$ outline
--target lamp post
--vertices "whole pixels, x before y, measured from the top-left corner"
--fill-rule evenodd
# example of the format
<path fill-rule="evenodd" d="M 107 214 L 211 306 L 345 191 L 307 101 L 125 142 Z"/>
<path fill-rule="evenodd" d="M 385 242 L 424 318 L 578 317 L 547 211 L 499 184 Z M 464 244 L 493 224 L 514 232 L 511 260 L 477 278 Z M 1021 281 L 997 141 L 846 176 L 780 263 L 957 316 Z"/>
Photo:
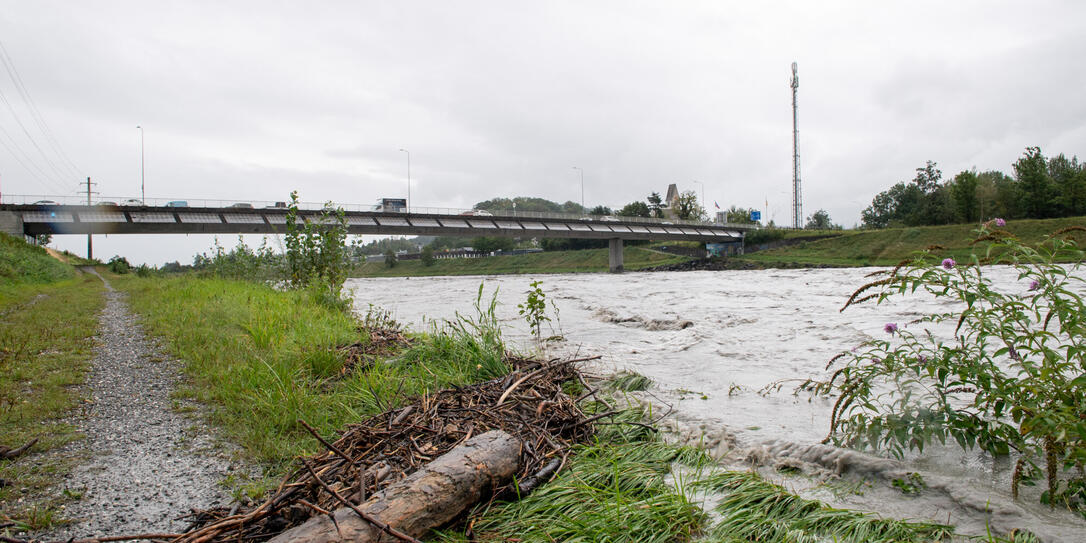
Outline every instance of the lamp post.
<path fill-rule="evenodd" d="M 583 214 L 585 212 L 584 205 L 584 194 L 583 173 L 583 169 L 574 165 L 572 169 L 578 170 L 580 173 L 581 197 L 582 211 Z"/>
<path fill-rule="evenodd" d="M 144 131 L 141 125 L 137 125 L 137 128 L 140 132 L 140 142 L 141 164 L 141 200 L 144 206 L 146 205 L 145 194 L 145 183 L 144 148 Z"/>
<path fill-rule="evenodd" d="M 408 198 L 407 201 L 406 212 L 409 212 L 411 200 L 411 173 L 410 175 L 411 167 L 411 163 L 410 152 L 404 148 L 400 148 L 399 151 L 407 153 L 407 194 Z"/>

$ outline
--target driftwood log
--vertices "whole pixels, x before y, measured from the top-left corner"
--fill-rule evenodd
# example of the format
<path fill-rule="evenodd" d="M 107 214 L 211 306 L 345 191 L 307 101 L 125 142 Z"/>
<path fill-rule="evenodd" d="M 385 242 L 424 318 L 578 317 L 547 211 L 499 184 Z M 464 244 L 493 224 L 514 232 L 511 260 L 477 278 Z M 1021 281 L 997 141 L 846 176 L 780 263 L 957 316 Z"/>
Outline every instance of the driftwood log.
<path fill-rule="evenodd" d="M 381 542 L 412 541 L 445 524 L 473 505 L 492 490 L 506 484 L 519 468 L 522 444 L 519 440 L 500 430 L 494 430 L 474 437 L 436 459 L 404 479 L 376 494 L 359 506 L 346 504 L 329 515 L 318 515 L 306 522 L 273 538 L 271 543 Z"/>

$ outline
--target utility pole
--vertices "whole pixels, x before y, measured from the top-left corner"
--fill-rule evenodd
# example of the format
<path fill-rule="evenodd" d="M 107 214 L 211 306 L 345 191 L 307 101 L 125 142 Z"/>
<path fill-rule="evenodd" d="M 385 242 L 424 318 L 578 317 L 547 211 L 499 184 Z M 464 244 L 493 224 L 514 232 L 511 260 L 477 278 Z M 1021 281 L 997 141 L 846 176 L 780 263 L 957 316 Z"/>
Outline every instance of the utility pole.
<path fill-rule="evenodd" d="M 91 188 L 92 185 L 97 184 L 91 182 L 91 178 L 88 176 L 86 182 L 80 184 L 86 184 L 86 202 L 87 206 L 92 206 L 91 197 L 92 193 Z M 89 260 L 93 259 L 92 244 L 92 234 L 88 232 L 87 237 L 87 259 Z"/>
<path fill-rule="evenodd" d="M 790 84 L 792 91 L 793 98 L 792 102 L 793 108 L 793 228 L 799 229 L 803 227 L 802 199 L 800 169 L 799 139 L 798 122 L 798 90 L 799 86 L 798 69 L 797 62 L 792 62 L 792 78 Z"/>
<path fill-rule="evenodd" d="M 145 177 L 144 154 L 144 132 L 141 125 L 138 124 L 136 128 L 140 131 L 141 175 L 141 202 L 146 206 L 145 191 Z"/>

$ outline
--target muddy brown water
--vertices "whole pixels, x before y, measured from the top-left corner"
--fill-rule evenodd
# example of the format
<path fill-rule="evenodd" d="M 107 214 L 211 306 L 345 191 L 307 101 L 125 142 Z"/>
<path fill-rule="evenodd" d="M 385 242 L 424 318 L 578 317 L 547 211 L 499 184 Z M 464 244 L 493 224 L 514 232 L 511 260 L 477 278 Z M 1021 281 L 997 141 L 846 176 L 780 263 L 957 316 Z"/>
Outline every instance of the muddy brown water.
<path fill-rule="evenodd" d="M 673 410 L 666 423 L 673 438 L 708 448 L 726 466 L 745 469 L 753 464 L 792 489 L 835 505 L 877 512 L 886 516 L 948 522 L 966 534 L 1004 533 L 1014 528 L 1027 528 L 1048 541 L 1086 541 L 1086 522 L 1078 515 L 1037 505 L 1035 489 L 1015 502 L 1009 494 L 1010 464 L 1005 460 L 951 446 L 931 448 L 900 461 L 819 444 L 827 433 L 832 402 L 793 393 L 789 383 L 779 393 L 764 395 L 757 392 L 773 382 L 823 376 L 826 363 L 834 355 L 873 337 L 883 337 L 886 322 L 905 324 L 925 314 L 950 309 L 951 304 L 915 297 L 880 306 L 867 304 L 837 311 L 874 268 L 850 269 L 755 270 L 519 276 L 351 279 L 346 286 L 355 292 L 355 310 L 364 313 L 371 304 L 391 311 L 398 320 L 423 331 L 433 322 L 474 313 L 473 304 L 482 281 L 488 298 L 497 289 L 498 311 L 508 342 L 531 350 L 533 342 L 516 306 L 524 301 L 531 281 L 540 279 L 548 301 L 557 305 L 557 317 L 543 335 L 561 334 L 566 340 L 550 348 L 562 354 L 603 355 L 601 370 L 631 369 L 652 378 L 655 384 L 645 398 L 657 408 Z M 890 482 L 911 472 L 921 473 L 927 486 L 918 496 L 903 495 Z M 994 268 L 988 271 L 1002 288 L 1026 290 L 1027 285 L 1017 285 L 1013 270 Z M 782 476 L 772 468 L 784 464 L 802 467 L 803 476 Z"/>

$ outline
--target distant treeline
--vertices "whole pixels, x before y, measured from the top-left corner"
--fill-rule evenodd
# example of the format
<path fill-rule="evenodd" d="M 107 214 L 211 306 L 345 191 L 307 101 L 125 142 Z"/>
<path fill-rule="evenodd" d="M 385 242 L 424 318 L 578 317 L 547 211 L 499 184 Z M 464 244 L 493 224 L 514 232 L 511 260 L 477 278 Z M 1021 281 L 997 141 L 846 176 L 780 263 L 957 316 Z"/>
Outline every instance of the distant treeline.
<path fill-rule="evenodd" d="M 1029 218 L 1038 219 L 1086 215 L 1086 164 L 1079 163 L 1077 157 L 1067 158 L 1062 154 L 1047 159 L 1038 147 L 1029 147 L 1013 165 L 1014 177 L 995 170 L 978 173 L 974 170 L 962 171 L 949 180 L 943 180 L 942 173 L 932 160 L 918 170 L 912 181 L 898 183 L 875 197 L 861 215 L 862 225 L 867 228 L 932 225 L 977 222 L 997 217 L 1007 219 Z"/>

